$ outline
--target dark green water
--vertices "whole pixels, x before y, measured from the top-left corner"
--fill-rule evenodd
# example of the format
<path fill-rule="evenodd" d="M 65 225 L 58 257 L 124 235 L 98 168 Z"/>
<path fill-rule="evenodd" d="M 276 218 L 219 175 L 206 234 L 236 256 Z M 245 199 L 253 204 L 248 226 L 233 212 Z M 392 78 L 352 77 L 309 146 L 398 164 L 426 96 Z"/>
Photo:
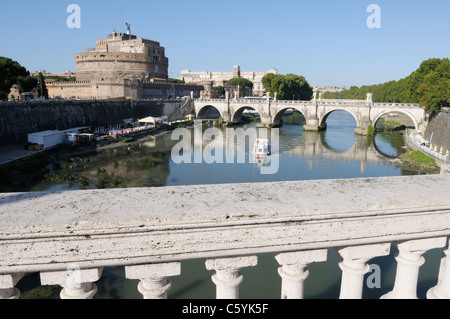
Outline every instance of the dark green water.
<path fill-rule="evenodd" d="M 271 154 L 279 157 L 279 165 L 275 174 L 263 175 L 261 169 L 263 164 L 255 162 L 251 152 L 250 143 L 237 140 L 232 140 L 238 150 L 242 150 L 246 157 L 245 163 L 223 163 L 175 164 L 169 153 L 178 141 L 172 141 L 170 133 L 155 140 L 144 140 L 115 149 L 103 150 L 82 160 L 76 159 L 69 163 L 63 173 L 69 170 L 74 174 L 85 176 L 90 188 L 98 187 L 100 178 L 106 174 L 115 177 L 119 187 L 140 187 L 255 182 L 260 182 L 371 177 L 412 175 L 425 173 L 418 169 L 402 167 L 396 157 L 405 151 L 403 137 L 399 134 L 379 134 L 374 139 L 353 134 L 357 124 L 347 112 L 334 112 L 328 119 L 326 132 L 303 132 L 301 123 L 284 125 L 279 132 L 279 149 Z M 277 271 L 278 265 L 272 255 L 260 255 L 257 267 L 241 270 L 245 278 L 240 291 L 242 298 L 254 299 L 267 298 L 280 298 L 281 290 L 281 280 Z M 210 299 L 215 297 L 215 287 L 210 278 L 213 273 L 206 270 L 204 260 L 190 260 L 182 263 L 182 275 L 172 279 L 173 285 L 168 298 L 193 299 Z M 305 298 L 339 298 L 341 271 L 338 265 L 341 259 L 336 250 L 330 248 L 327 262 L 309 266 L 310 276 L 305 283 Z M 100 299 L 111 298 L 129 299 L 142 298 L 137 289 L 138 281 L 125 279 L 123 267 L 104 270 L 104 275 L 98 284 L 99 291 L 96 297 Z M 378 298 L 392 289 L 395 276 L 396 264 L 394 258 L 396 250 L 393 245 L 390 256 L 372 260 L 368 263 L 379 265 L 382 271 L 382 284 L 380 289 L 364 289 L 364 298 Z M 427 262 L 421 270 L 418 294 L 420 298 L 424 298 L 427 290 L 436 284 L 442 250 L 436 250 L 425 254 Z M 36 186 L 33 190 L 64 189 L 80 189 L 79 185 L 54 182 L 48 180 Z M 253 128 L 257 124 L 249 124 L 242 128 Z M 53 173 L 63 175 L 60 170 Z"/>

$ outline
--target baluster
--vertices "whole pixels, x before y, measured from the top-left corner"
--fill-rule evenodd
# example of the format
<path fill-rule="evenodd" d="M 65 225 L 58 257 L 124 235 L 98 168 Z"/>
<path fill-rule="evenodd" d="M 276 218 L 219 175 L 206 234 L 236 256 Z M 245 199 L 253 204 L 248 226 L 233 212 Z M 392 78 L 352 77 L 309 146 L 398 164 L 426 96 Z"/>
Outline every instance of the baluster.
<path fill-rule="evenodd" d="M 172 284 L 169 277 L 181 275 L 181 263 L 175 262 L 176 263 L 155 264 L 131 266 L 125 267 L 126 274 L 126 278 L 136 280 L 136 279 L 140 280 L 138 287 L 139 292 L 144 296 L 144 299 L 167 299 L 168 292 L 171 288 Z"/>
<path fill-rule="evenodd" d="M 14 273 L 16 274 L 4 275 L 0 275 L 0 299 L 17 299 L 20 297 L 20 293 L 19 289 L 15 288 L 15 285 L 23 278 L 24 274 L 18 273 Z"/>
<path fill-rule="evenodd" d="M 279 274 L 282 278 L 282 286 L 281 299 L 304 299 L 304 282 L 309 275 L 309 271 L 307 270 L 307 266 L 312 263 L 319 262 L 323 262 L 327 260 L 327 250 L 316 250 L 314 251 L 309 251 L 289 253 L 282 253 L 275 256 L 277 261 L 281 266 L 278 270 Z"/>
<path fill-rule="evenodd" d="M 86 269 L 81 269 L 76 266 L 70 266 L 66 271 L 46 272 L 41 272 L 41 285 L 58 285 L 64 288 L 63 289 L 60 294 L 61 299 L 93 299 L 97 291 L 97 286 L 93 283 L 100 279 L 103 269 L 104 268 Z"/>
<path fill-rule="evenodd" d="M 438 284 L 427 292 L 427 299 L 450 299 L 450 240 L 449 240 L 447 248 L 444 252 L 445 256 L 441 261 L 440 271 L 439 275 Z"/>
<path fill-rule="evenodd" d="M 389 255 L 391 243 L 348 247 L 337 250 L 343 258 L 343 260 L 339 265 L 342 270 L 342 277 L 341 284 L 340 299 L 361 299 L 363 294 L 364 278 L 365 274 L 370 271 L 370 267 L 367 263 L 371 258 Z"/>
<path fill-rule="evenodd" d="M 240 269 L 247 267 L 252 267 L 257 265 L 257 256 L 249 256 L 247 257 L 226 258 L 220 259 L 210 259 L 206 261 L 206 266 L 207 270 L 214 270 L 217 272 L 211 277 L 216 286 L 216 299 L 239 299 L 239 286 L 243 280 L 243 276 L 240 272 Z"/>
<path fill-rule="evenodd" d="M 397 262 L 397 269 L 394 287 L 392 291 L 382 296 L 381 299 L 418 299 L 417 294 L 417 287 L 419 271 L 420 267 L 426 262 L 422 255 L 429 250 L 436 248 L 443 248 L 446 244 L 446 237 L 442 238 L 435 238 L 418 240 L 403 242 L 397 245 L 399 252 L 396 258 Z"/>

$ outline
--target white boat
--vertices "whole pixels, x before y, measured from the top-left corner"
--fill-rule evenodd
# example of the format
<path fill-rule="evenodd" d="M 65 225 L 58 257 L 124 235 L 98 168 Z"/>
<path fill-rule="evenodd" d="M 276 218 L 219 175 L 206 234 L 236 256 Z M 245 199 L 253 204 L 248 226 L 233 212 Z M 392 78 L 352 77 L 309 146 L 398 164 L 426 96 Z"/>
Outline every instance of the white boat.
<path fill-rule="evenodd" d="M 256 157 L 265 157 L 270 155 L 269 142 L 269 140 L 267 139 L 257 139 L 254 144 L 253 153 Z"/>

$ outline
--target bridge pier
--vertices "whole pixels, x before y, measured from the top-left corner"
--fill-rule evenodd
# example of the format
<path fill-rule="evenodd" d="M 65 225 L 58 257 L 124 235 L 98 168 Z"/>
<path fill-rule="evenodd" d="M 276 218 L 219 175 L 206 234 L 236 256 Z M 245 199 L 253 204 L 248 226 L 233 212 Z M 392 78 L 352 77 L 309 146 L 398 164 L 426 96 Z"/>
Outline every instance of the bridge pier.
<path fill-rule="evenodd" d="M 310 131 L 317 132 L 321 131 L 326 130 L 327 126 L 325 122 L 325 124 L 320 124 L 318 119 L 316 120 L 308 120 L 307 118 L 307 124 L 304 125 L 303 128 L 304 131 Z"/>
<path fill-rule="evenodd" d="M 364 136 L 368 136 L 369 134 L 369 128 L 368 126 L 366 127 L 357 127 L 355 130 L 355 134 L 361 135 Z"/>

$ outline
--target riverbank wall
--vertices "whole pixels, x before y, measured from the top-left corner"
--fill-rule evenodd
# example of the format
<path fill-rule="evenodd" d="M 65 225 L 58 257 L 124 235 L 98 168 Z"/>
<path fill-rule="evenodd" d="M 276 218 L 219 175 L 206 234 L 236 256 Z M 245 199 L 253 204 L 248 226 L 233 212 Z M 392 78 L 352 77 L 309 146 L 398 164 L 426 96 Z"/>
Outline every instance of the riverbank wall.
<path fill-rule="evenodd" d="M 432 116 L 428 122 L 426 131 L 422 135 L 412 130 L 406 130 L 406 138 L 405 140 L 409 147 L 418 150 L 427 155 L 437 160 L 438 165 L 442 168 L 450 163 L 450 109 L 444 107 L 441 112 Z"/>
<path fill-rule="evenodd" d="M 448 154 L 450 151 L 450 108 L 443 108 L 442 111 L 431 117 L 431 118 L 427 126 L 426 132 L 424 134 L 425 139 L 430 142 L 430 148 L 442 154 Z"/>
<path fill-rule="evenodd" d="M 107 127 L 122 124 L 124 119 L 166 116 L 175 113 L 181 106 L 183 102 L 178 100 L 170 101 L 136 100 L 107 100 L 99 101 L 89 100 L 87 101 L 75 100 L 63 101 L 37 101 L 0 103 L 0 145 L 26 143 L 28 139 L 28 134 L 48 130 L 63 130 L 80 127 Z"/>

